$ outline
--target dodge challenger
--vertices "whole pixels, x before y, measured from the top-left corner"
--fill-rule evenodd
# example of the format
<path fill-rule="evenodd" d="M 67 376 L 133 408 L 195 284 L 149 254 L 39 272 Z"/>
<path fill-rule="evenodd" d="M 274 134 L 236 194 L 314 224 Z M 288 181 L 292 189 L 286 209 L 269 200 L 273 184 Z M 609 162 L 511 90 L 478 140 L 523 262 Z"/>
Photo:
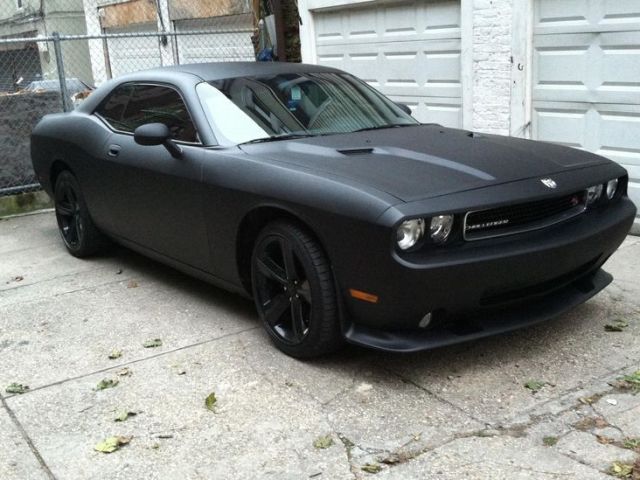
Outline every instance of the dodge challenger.
<path fill-rule="evenodd" d="M 628 173 L 616 163 L 594 154 L 562 146 L 418 123 L 406 105 L 394 103 L 364 82 L 340 70 L 313 65 L 276 63 L 218 63 L 167 67 L 122 76 L 99 87 L 75 111 L 45 116 L 33 130 L 31 154 L 38 181 L 53 199 L 61 239 L 70 254 L 80 258 L 97 253 L 113 241 L 218 286 L 253 298 L 261 321 L 277 348 L 297 358 L 327 354 L 345 342 L 396 352 L 418 351 L 517 329 L 556 317 L 593 297 L 613 280 L 601 267 L 622 242 L 631 227 L 637 209 L 627 196 Z"/>

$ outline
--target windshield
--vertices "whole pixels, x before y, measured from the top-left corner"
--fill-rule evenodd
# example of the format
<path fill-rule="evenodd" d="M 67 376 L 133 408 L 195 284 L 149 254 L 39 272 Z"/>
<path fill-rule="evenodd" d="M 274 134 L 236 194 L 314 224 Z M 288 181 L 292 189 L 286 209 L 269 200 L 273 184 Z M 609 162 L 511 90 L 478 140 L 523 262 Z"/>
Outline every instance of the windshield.
<path fill-rule="evenodd" d="M 359 130 L 418 124 L 416 120 L 404 112 L 394 103 L 363 82 L 348 74 L 327 72 L 295 73 L 225 79 L 199 85 L 197 90 L 206 113 L 221 143 L 242 143 L 260 139 L 269 140 L 285 138 L 355 132 Z"/>

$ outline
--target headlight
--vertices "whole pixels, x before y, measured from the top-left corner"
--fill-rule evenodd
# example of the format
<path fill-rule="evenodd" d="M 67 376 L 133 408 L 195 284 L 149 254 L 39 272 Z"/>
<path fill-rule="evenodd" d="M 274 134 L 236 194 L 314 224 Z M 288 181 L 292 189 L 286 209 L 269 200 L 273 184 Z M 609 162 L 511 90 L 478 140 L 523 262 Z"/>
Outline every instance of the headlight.
<path fill-rule="evenodd" d="M 587 205 L 591 205 L 599 200 L 602 194 L 603 188 L 604 187 L 600 184 L 601 185 L 592 186 L 587 189 Z"/>
<path fill-rule="evenodd" d="M 614 180 L 611 180 L 607 183 L 606 192 L 607 197 L 610 201 L 615 196 L 618 186 L 618 179 L 612 179 Z"/>
<path fill-rule="evenodd" d="M 435 243 L 440 244 L 446 242 L 452 230 L 454 219 L 453 215 L 441 215 L 432 218 L 430 224 L 430 237 Z"/>
<path fill-rule="evenodd" d="M 396 234 L 397 245 L 402 250 L 408 250 L 417 244 L 423 236 L 425 231 L 425 220 L 420 218 L 404 221 L 398 228 Z"/>

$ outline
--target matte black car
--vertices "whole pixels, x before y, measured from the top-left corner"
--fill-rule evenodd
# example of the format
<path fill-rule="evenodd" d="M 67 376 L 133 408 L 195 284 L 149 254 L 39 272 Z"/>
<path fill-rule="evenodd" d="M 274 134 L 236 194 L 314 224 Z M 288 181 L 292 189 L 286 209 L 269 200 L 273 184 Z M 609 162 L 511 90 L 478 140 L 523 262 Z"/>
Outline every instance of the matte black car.
<path fill-rule="evenodd" d="M 620 166 L 598 155 L 555 145 L 417 123 L 408 112 L 353 76 L 335 69 L 302 64 L 266 63 L 217 63 L 164 68 L 123 76 L 100 87 L 73 112 L 46 116 L 32 132 L 32 160 L 39 182 L 55 200 L 56 217 L 64 244 L 72 255 L 82 257 L 98 252 L 110 239 L 224 288 L 253 297 L 261 319 L 278 348 L 293 356 L 306 357 L 327 353 L 346 341 L 384 350 L 403 352 L 422 350 L 519 328 L 556 316 L 587 300 L 608 285 L 613 278 L 600 268 L 626 237 L 637 210 L 627 196 L 628 173 Z"/>

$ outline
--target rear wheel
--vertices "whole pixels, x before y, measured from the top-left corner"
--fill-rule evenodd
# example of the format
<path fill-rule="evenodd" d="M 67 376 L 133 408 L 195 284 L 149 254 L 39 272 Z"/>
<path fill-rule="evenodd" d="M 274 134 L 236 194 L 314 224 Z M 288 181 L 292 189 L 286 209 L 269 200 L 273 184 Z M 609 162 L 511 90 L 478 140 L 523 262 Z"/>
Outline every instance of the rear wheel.
<path fill-rule="evenodd" d="M 62 239 L 69 253 L 77 257 L 83 257 L 95 254 L 107 246 L 108 242 L 106 238 L 94 225 L 81 192 L 79 184 L 74 175 L 68 171 L 63 171 L 57 176 L 54 193 L 56 218 Z"/>
<path fill-rule="evenodd" d="M 257 310 L 269 335 L 280 350 L 294 357 L 305 358 L 327 354 L 342 345 L 337 310 L 337 302 L 330 264 L 319 245 L 306 231 L 291 223 L 279 221 L 267 225 L 258 236 L 252 256 L 252 287 Z"/>

